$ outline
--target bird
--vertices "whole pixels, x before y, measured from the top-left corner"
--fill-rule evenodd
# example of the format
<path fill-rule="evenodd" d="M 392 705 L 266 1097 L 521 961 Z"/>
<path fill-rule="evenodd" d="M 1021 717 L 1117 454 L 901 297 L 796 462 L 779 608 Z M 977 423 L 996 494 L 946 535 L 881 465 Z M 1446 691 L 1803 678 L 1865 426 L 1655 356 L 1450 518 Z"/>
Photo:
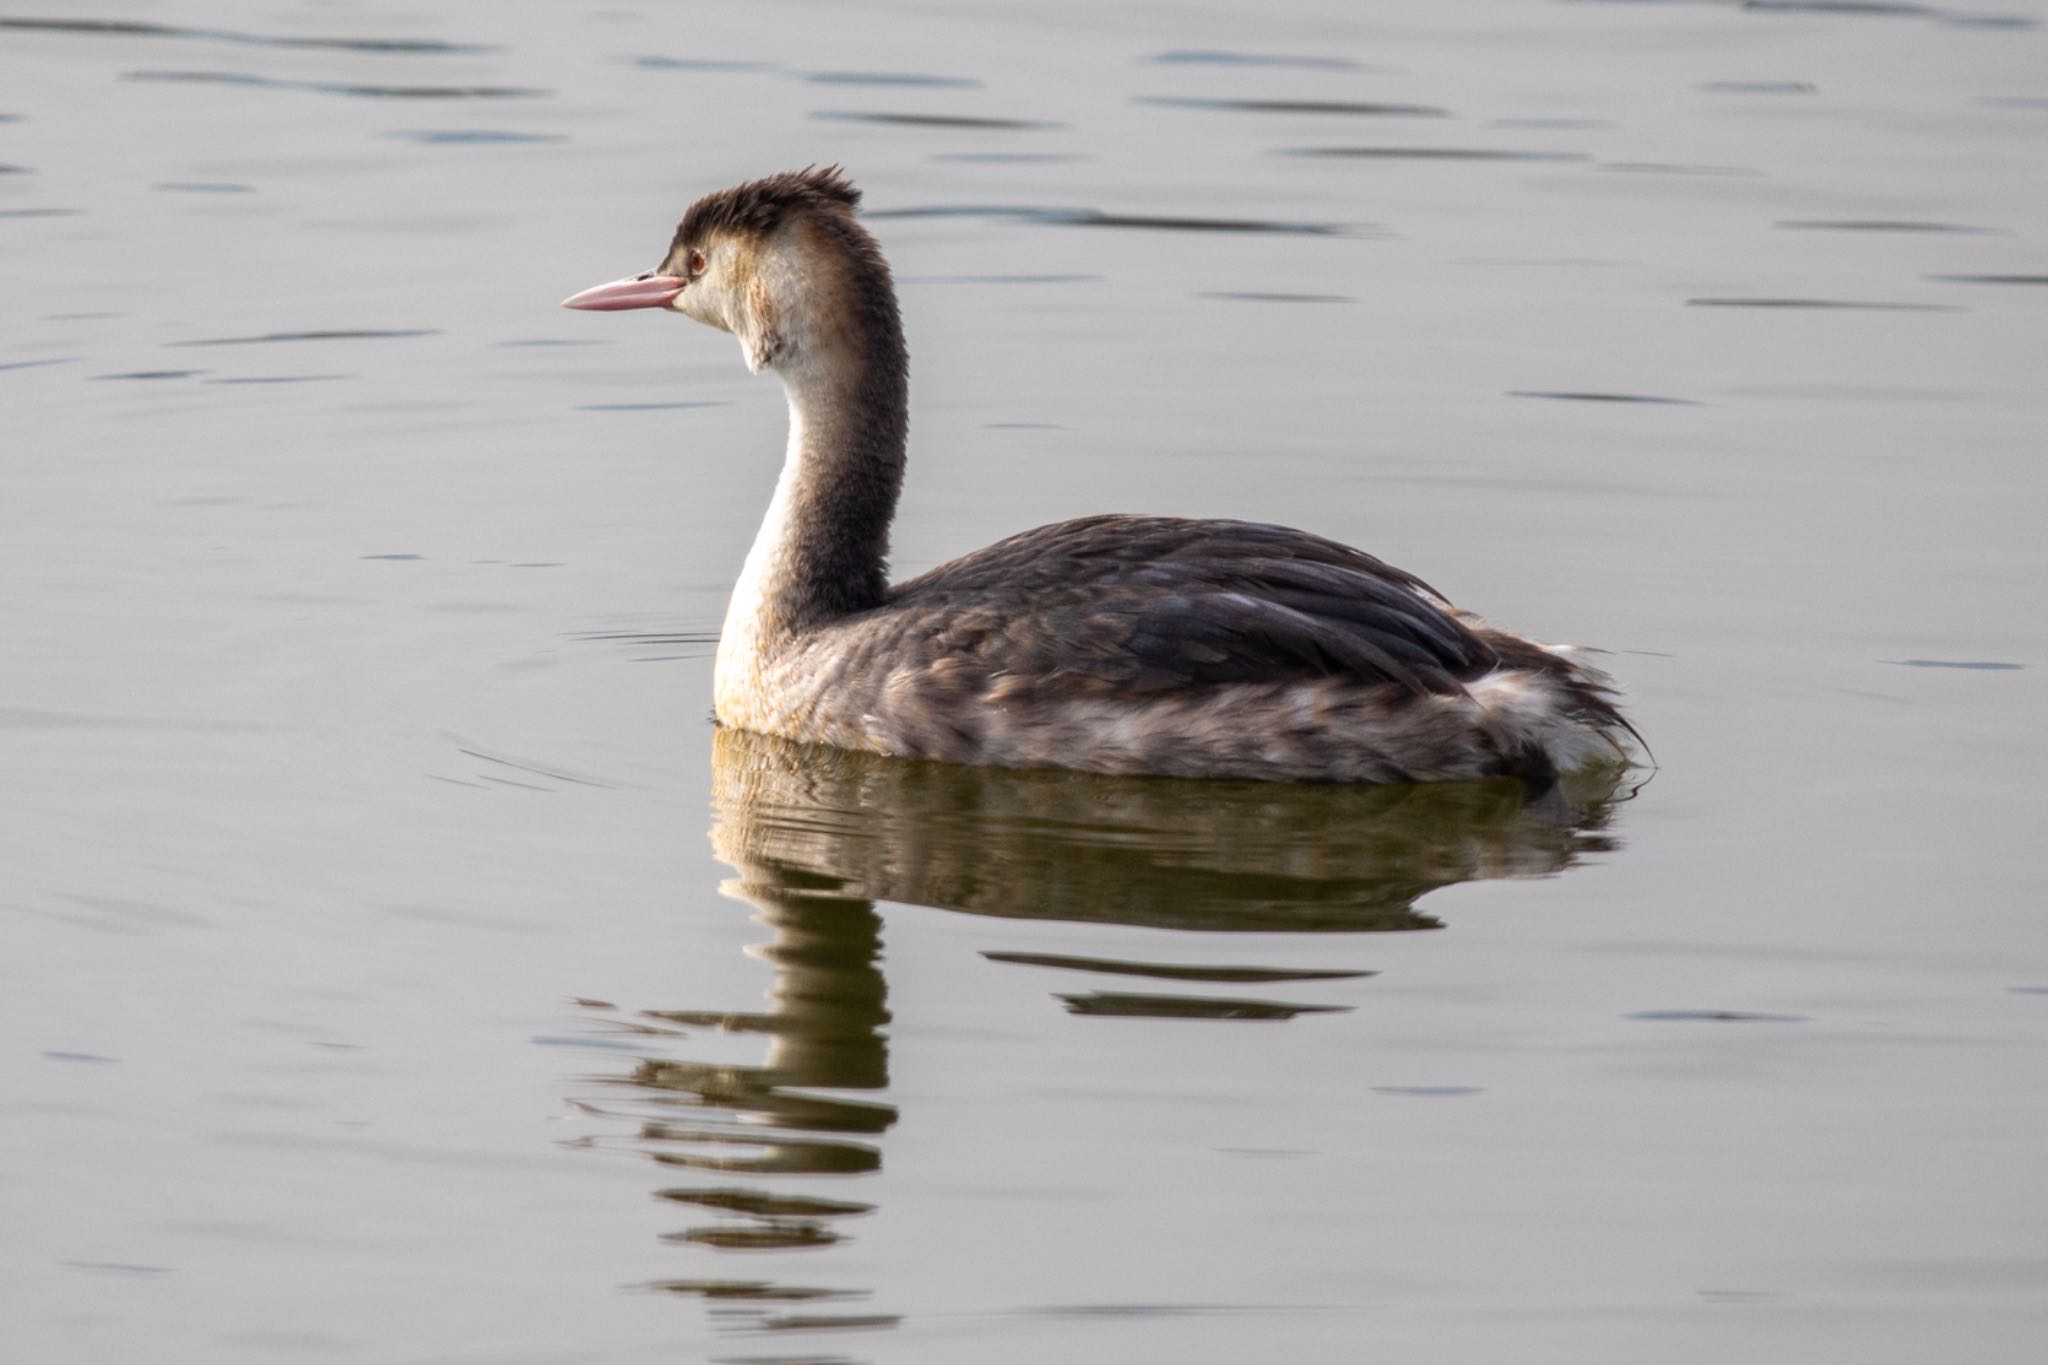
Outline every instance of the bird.
<path fill-rule="evenodd" d="M 1195 779 L 1388 784 L 1512 777 L 1539 785 L 1590 766 L 1631 764 L 1640 737 L 1621 711 L 1615 683 L 1577 649 L 1525 640 L 1456 607 L 1419 577 L 1330 538 L 1257 521 L 1118 514 L 1090 516 L 1026 530 L 899 583 L 889 582 L 886 557 L 907 458 L 909 366 L 899 308 L 885 255 L 856 214 L 862 195 L 838 165 L 769 175 L 703 196 L 688 208 L 655 270 L 587 289 L 563 301 L 577 310 L 665 309 L 734 335 L 751 372 L 774 371 L 790 411 L 785 458 L 769 507 L 734 586 L 715 655 L 712 710 L 719 725 L 811 743 L 939 762 Z"/>

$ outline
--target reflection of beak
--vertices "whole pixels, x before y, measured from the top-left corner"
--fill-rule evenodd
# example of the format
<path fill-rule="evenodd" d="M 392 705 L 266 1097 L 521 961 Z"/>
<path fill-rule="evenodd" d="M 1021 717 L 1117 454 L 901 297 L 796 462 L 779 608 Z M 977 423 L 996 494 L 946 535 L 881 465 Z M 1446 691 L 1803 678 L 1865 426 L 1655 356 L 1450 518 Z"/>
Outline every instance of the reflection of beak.
<path fill-rule="evenodd" d="M 575 294 L 563 301 L 563 306 L 572 309 L 609 311 L 666 306 L 682 292 L 686 282 L 682 279 L 655 274 L 646 274 L 600 285 Z"/>

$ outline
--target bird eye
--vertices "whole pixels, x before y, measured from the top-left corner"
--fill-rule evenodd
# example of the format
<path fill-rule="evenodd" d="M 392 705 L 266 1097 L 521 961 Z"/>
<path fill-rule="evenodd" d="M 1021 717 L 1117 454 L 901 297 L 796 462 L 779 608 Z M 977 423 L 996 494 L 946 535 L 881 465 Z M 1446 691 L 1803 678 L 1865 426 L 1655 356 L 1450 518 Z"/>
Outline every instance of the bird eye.
<path fill-rule="evenodd" d="M 693 277 L 702 274 L 706 268 L 707 262 L 705 254 L 701 250 L 693 249 L 690 253 L 688 260 L 689 273 Z"/>

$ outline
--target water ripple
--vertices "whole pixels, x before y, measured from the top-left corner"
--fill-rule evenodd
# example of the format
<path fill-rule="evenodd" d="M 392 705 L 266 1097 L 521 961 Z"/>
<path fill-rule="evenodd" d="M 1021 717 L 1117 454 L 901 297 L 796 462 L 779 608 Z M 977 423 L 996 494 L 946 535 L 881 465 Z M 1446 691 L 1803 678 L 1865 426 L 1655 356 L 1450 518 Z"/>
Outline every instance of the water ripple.
<path fill-rule="evenodd" d="M 1094 992 L 1058 995 L 1074 1015 L 1143 1018 L 1284 1021 L 1309 1013 L 1349 1012 L 1354 1006 L 1297 1003 L 1267 1000 L 1118 992 Z"/>
<path fill-rule="evenodd" d="M 806 74 L 803 79 L 808 83 L 842 85 L 962 89 L 982 87 L 983 82 L 973 78 L 900 73 L 848 71 L 821 71 Z"/>
<path fill-rule="evenodd" d="M 2006 273 L 1986 273 L 1982 274 L 1935 274 L 1924 277 L 1930 280 L 1953 283 L 2032 286 L 2048 285 L 2048 274 Z"/>
<path fill-rule="evenodd" d="M 1982 235 L 2009 235 L 2005 229 L 1915 220 L 1782 220 L 1774 224 L 1777 229 L 1843 231 L 1881 233 L 1932 233 Z"/>
<path fill-rule="evenodd" d="M 1138 105 L 1217 111 L 1325 115 L 1447 117 L 1450 111 L 1437 106 L 1403 103 L 1262 98 L 1225 98 L 1170 96 L 1137 96 L 1131 101 Z"/>
<path fill-rule="evenodd" d="M 290 37 L 222 29 L 198 28 L 131 20 L 24 18 L 0 18 L 0 29 L 24 30 L 106 36 L 184 39 L 291 49 L 338 50 L 382 54 L 479 54 L 502 50 L 492 46 L 431 40 L 399 39 Z"/>
<path fill-rule="evenodd" d="M 819 110 L 810 112 L 811 119 L 862 122 L 896 126 L 910 126 L 966 130 L 1044 130 L 1064 128 L 1059 122 L 979 116 L 870 111 Z"/>
<path fill-rule="evenodd" d="M 987 950 L 981 955 L 992 961 L 1078 971 L 1168 979 L 1237 983 L 1262 983 L 1307 980 L 1355 979 L 1378 974 L 1374 971 L 1357 969 L 1270 968 L 1154 963 L 1071 955 Z"/>
<path fill-rule="evenodd" d="M 1355 72 L 1385 71 L 1390 68 L 1368 66 L 1352 59 L 1321 55 L 1263 54 L 1217 49 L 1185 49 L 1162 52 L 1143 59 L 1149 63 L 1168 65 L 1198 65 L 1282 68 Z"/>
<path fill-rule="evenodd" d="M 1635 1012 L 1623 1017 L 1636 1021 L 1671 1022 L 1800 1023 L 1809 1021 L 1807 1017 L 1798 1015 L 1714 1009 L 1661 1009 Z"/>
<path fill-rule="evenodd" d="M 482 129 L 450 130 L 396 130 L 385 133 L 384 137 L 426 145 L 473 145 L 553 143 L 567 141 L 566 135 Z"/>
<path fill-rule="evenodd" d="M 1697 88 L 1712 93 L 1787 95 L 1810 95 L 1819 93 L 1815 83 L 1798 81 L 1746 80 L 1718 80 L 1701 83 Z"/>
<path fill-rule="evenodd" d="M 1698 400 L 1672 397 L 1597 391 L 1519 391 L 1509 391 L 1508 396 L 1568 401 L 1620 404 L 1699 406 Z"/>
<path fill-rule="evenodd" d="M 1951 669 L 1982 671 L 2015 671 L 2024 669 L 2025 665 L 2015 662 L 1983 660 L 1948 660 L 1924 658 L 1913 658 L 1880 661 L 1904 667 Z"/>
<path fill-rule="evenodd" d="M 320 330 L 271 333 L 237 337 L 196 339 L 165 344 L 174 347 L 194 347 L 278 343 L 283 342 L 405 338 L 440 335 L 437 329 L 361 330 Z"/>
<path fill-rule="evenodd" d="M 1392 146 L 1335 146 L 1282 149 L 1281 155 L 1317 158 L 1404 161 L 1491 162 L 1548 162 L 1555 163 L 1588 162 L 1594 158 L 1588 153 L 1460 147 Z"/>
<path fill-rule="evenodd" d="M 215 84 L 293 90 L 366 98 L 387 99 L 532 98 L 553 93 L 540 88 L 476 85 L 374 85 L 289 79 L 230 72 L 141 70 L 123 73 L 123 79 L 132 81 Z"/>
<path fill-rule="evenodd" d="M 1906 302 L 1834 300 L 1796 297 L 1697 297 L 1686 299 L 1687 306 L 1793 310 L 1838 310 L 1916 312 L 1947 312 L 1964 311 L 1957 305 Z"/>
<path fill-rule="evenodd" d="M 866 216 L 877 219 L 956 217 L 981 217 L 1064 226 L 1132 228 L 1186 231 L 1269 233 L 1305 235 L 1352 235 L 1369 226 L 1221 217 L 1112 213 L 1090 208 L 1059 208 L 1005 205 L 933 205 L 877 211 Z"/>

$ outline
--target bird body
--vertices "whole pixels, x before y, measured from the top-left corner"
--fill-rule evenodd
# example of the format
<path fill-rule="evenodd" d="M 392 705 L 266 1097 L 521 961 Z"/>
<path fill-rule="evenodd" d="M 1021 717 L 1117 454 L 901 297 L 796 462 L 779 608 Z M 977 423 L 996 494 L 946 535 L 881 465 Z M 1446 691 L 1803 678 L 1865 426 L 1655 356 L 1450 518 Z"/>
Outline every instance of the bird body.
<path fill-rule="evenodd" d="M 1298 530 L 1246 521 L 1095 516 L 1029 530 L 891 587 L 886 576 L 887 537 L 901 485 L 907 433 L 907 358 L 886 262 L 852 214 L 859 193 L 834 170 L 787 173 L 707 196 L 689 210 L 660 269 L 570 298 L 581 308 L 666 307 L 736 334 L 751 368 L 775 368 L 790 400 L 790 440 L 776 494 L 733 592 L 714 667 L 714 709 L 721 724 L 799 740 L 953 762 L 1183 777 L 1376 782 L 1531 776 L 1626 760 L 1627 726 L 1605 675 L 1571 651 L 1516 638 L 1456 609 L 1419 579 L 1351 547 Z"/>

